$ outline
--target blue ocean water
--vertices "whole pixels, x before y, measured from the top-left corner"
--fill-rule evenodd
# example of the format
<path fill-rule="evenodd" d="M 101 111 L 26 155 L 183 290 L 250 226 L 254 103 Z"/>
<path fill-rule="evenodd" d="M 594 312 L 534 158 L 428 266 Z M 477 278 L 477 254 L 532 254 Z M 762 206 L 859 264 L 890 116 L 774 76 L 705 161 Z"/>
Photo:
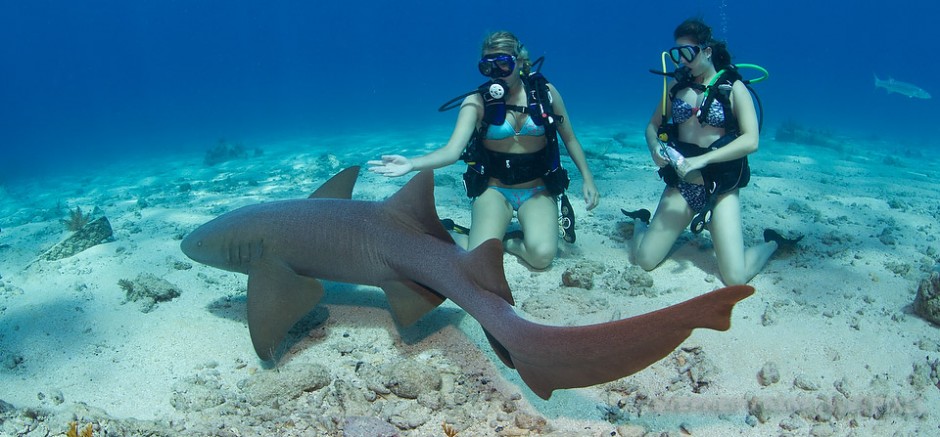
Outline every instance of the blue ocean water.
<path fill-rule="evenodd" d="M 88 1 L 34 0 L 0 5 L 0 181 L 135 155 L 206 149 L 221 138 L 250 144 L 326 132 L 366 132 L 453 124 L 454 113 L 437 114 L 438 105 L 484 81 L 476 70 L 480 40 L 490 30 L 508 29 L 516 33 L 536 56 L 547 56 L 543 72 L 560 88 L 575 122 L 631 129 L 645 122 L 657 102 L 661 82 L 647 70 L 660 67 L 659 53 L 673 44 L 671 32 L 683 18 L 699 15 L 712 25 L 718 38 L 727 39 L 736 61 L 758 63 L 771 71 L 771 79 L 757 86 L 766 109 L 766 135 L 785 119 L 847 135 L 895 138 L 900 145 L 939 148 L 929 124 L 938 108 L 933 23 L 940 10 L 935 1 L 833 1 L 747 2 L 728 0 L 653 2 L 593 1 L 506 2 L 278 0 L 268 2 L 195 0 Z M 917 84 L 937 97 L 930 100 L 911 99 L 873 88 L 873 74 Z"/>

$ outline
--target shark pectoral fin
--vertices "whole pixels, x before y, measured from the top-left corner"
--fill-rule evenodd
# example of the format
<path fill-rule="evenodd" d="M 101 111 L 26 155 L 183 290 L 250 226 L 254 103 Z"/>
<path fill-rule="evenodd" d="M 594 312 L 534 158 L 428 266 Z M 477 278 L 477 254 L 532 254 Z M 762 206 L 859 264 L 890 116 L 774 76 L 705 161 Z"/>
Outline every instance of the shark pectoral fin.
<path fill-rule="evenodd" d="M 582 387 L 609 382 L 635 373 L 668 356 L 698 327 L 724 331 L 730 328 L 732 310 L 736 303 L 754 293 L 754 288 L 744 285 L 722 288 L 660 310 L 617 321 L 587 326 L 563 327 L 536 325 L 528 329 L 526 333 L 516 331 L 516 335 L 525 335 L 525 339 L 518 342 L 524 345 L 534 345 L 523 350 L 510 350 L 517 371 L 533 392 L 547 400 L 555 389 Z"/>
<path fill-rule="evenodd" d="M 250 336 L 257 355 L 263 360 L 272 360 L 275 351 L 293 325 L 312 310 L 324 295 L 324 288 L 318 279 L 298 275 L 285 264 L 277 262 L 264 262 L 248 270 L 248 286 L 247 313 Z"/>
<path fill-rule="evenodd" d="M 397 323 L 402 326 L 409 326 L 438 306 L 446 299 L 434 291 L 412 281 L 401 281 L 382 284 L 381 288 L 385 291 L 391 309 Z"/>
<path fill-rule="evenodd" d="M 335 175 L 308 197 L 309 198 L 351 199 L 352 192 L 360 170 L 360 166 L 352 166 Z"/>

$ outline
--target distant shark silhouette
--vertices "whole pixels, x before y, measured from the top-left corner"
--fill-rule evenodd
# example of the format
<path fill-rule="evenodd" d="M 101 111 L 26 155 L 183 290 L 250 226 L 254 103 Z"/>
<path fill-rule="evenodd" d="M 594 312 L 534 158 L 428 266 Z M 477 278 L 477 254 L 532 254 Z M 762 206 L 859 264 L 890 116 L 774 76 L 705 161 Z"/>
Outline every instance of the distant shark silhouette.
<path fill-rule="evenodd" d="M 378 202 L 349 200 L 360 169 L 354 166 L 337 174 L 307 199 L 278 201 L 243 207 L 217 217 L 193 231 L 181 242 L 181 250 L 193 260 L 207 265 L 248 275 L 248 324 L 253 346 L 260 359 L 270 360 L 291 327 L 318 303 L 325 291 L 318 279 L 378 286 L 384 290 L 398 324 L 407 326 L 449 298 L 480 323 L 501 361 L 516 369 L 535 394 L 547 400 L 555 389 L 590 386 L 628 376 L 667 356 L 698 327 L 727 331 L 734 304 L 754 293 L 752 286 L 727 287 L 654 312 L 607 323 L 576 327 L 547 326 L 526 320 L 513 311 L 513 298 L 503 270 L 503 249 L 500 240 L 493 239 L 468 252 L 458 246 L 440 223 L 434 204 L 432 172 L 423 170 L 388 200 Z"/>
<path fill-rule="evenodd" d="M 882 80 L 873 74 L 875 88 L 882 88 L 886 90 L 888 94 L 895 93 L 906 96 L 910 98 L 931 99 L 931 95 L 926 91 L 919 87 L 913 84 L 896 80 L 890 77 L 886 80 Z"/>

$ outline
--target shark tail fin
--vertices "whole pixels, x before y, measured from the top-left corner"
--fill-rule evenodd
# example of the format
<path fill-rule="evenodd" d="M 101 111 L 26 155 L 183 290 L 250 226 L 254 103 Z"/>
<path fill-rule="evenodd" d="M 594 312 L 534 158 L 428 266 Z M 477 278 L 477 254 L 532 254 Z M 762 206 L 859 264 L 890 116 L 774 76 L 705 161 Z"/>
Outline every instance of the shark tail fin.
<path fill-rule="evenodd" d="M 555 389 L 591 386 L 615 380 L 635 373 L 668 356 L 697 328 L 708 328 L 722 331 L 730 328 L 730 317 L 734 305 L 754 292 L 753 288 L 745 285 L 723 288 L 660 310 L 621 320 L 594 325 L 570 327 L 537 327 L 523 343 L 536 344 L 541 341 L 536 347 L 508 351 L 512 361 L 522 378 L 534 393 L 547 400 Z"/>
<path fill-rule="evenodd" d="M 698 317 L 690 317 L 691 328 L 705 328 L 720 331 L 727 331 L 731 326 L 731 317 L 734 306 L 740 301 L 754 293 L 755 289 L 748 285 L 736 285 L 719 289 L 679 304 L 687 308 L 697 308 Z"/>

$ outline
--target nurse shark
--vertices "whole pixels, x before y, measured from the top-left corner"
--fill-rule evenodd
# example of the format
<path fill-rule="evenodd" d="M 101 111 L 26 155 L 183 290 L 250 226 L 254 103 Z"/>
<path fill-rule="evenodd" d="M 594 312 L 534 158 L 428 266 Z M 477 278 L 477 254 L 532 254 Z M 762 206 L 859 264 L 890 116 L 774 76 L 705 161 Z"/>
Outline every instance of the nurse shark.
<path fill-rule="evenodd" d="M 641 370 L 672 353 L 696 328 L 728 330 L 733 305 L 755 292 L 749 285 L 723 288 L 653 312 L 611 322 L 581 326 L 551 326 L 529 321 L 513 310 L 514 301 L 504 273 L 502 243 L 494 238 L 469 252 L 458 246 L 441 224 L 434 203 L 432 171 L 421 171 L 394 195 L 383 201 L 349 200 L 360 169 L 354 166 L 335 175 L 307 199 L 276 201 L 239 208 L 215 218 L 191 232 L 181 243 L 182 252 L 198 263 L 248 275 L 247 317 L 250 336 L 257 356 L 270 361 L 290 328 L 313 308 L 325 293 L 321 280 L 378 286 L 385 292 L 398 325 L 408 326 L 449 298 L 479 322 L 496 353 L 505 365 L 516 369 L 525 383 L 540 397 L 547 400 L 554 390 L 589 386 L 615 380 Z"/>

